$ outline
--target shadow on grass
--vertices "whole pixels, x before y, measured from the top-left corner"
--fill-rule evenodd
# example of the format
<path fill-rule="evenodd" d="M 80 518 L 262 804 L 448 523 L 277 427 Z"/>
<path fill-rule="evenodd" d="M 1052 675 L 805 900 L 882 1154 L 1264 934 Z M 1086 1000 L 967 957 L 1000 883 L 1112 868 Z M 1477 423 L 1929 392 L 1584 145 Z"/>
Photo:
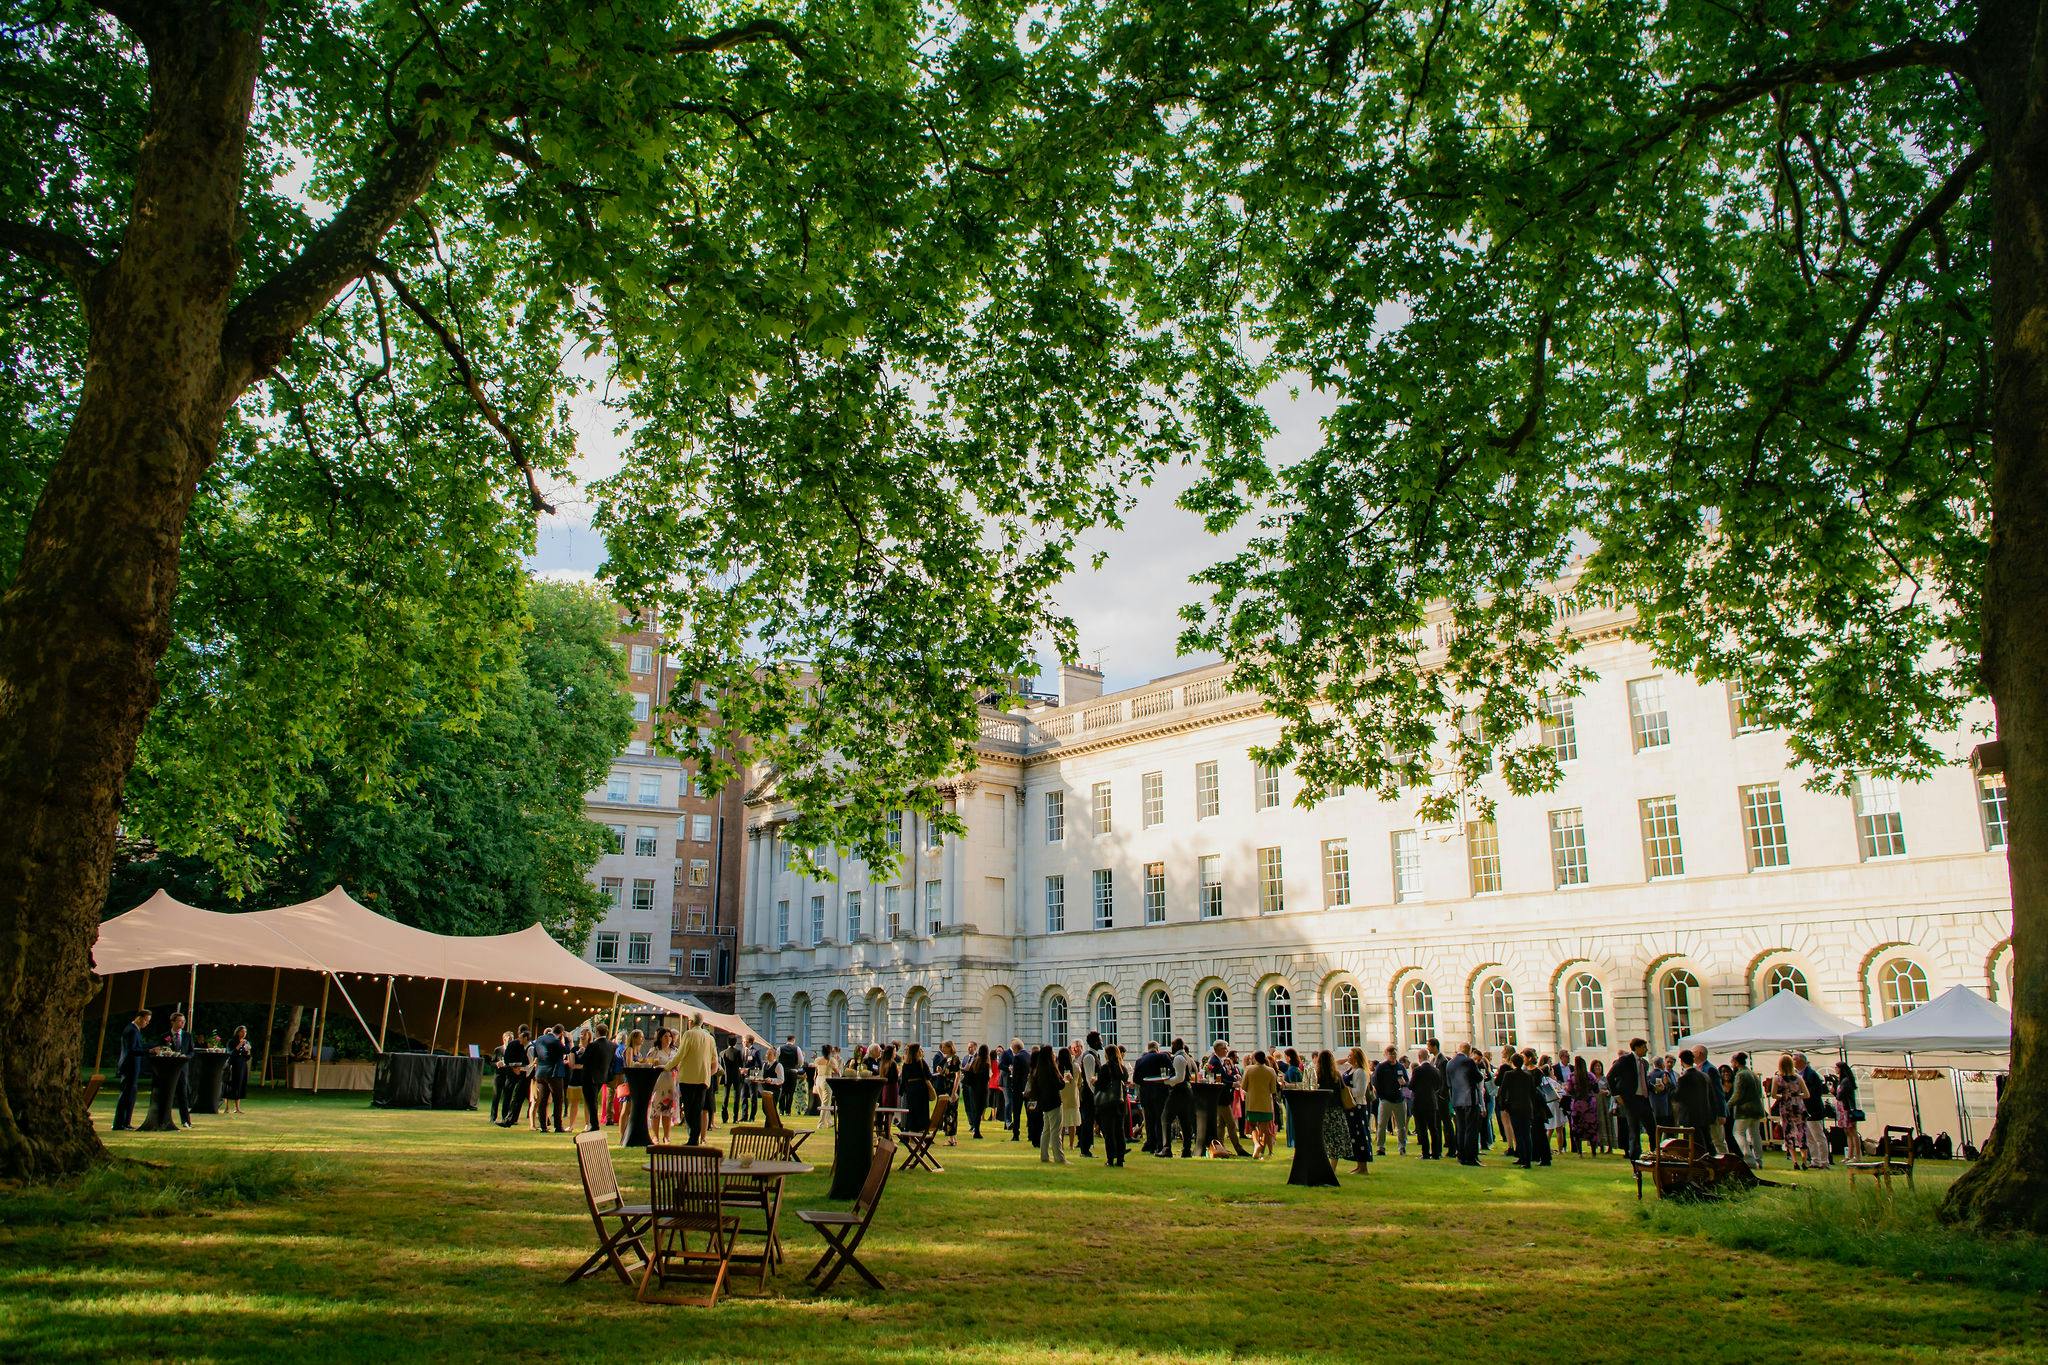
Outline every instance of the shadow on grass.
<path fill-rule="evenodd" d="M 118 1159 L 72 1179 L 0 1186 L 0 1224 L 12 1229 L 96 1223 L 133 1218 L 161 1218 L 240 1208 L 293 1198 L 316 1190 L 320 1184 L 295 1157 L 271 1151 L 166 1165 L 154 1162 Z"/>
<path fill-rule="evenodd" d="M 1856 1186 L 1834 1185 L 1755 1190 L 1716 1201 L 1663 1201 L 1644 1205 L 1640 1217 L 1659 1230 L 1702 1236 L 1731 1249 L 1760 1252 L 1807 1262 L 1824 1261 L 1890 1272 L 1909 1280 L 1931 1280 L 2037 1293 L 2048 1289 L 2048 1241 L 2022 1235 L 1986 1235 L 1940 1221 L 1940 1192 L 1900 1184 L 1887 1193 L 1873 1180 Z"/>

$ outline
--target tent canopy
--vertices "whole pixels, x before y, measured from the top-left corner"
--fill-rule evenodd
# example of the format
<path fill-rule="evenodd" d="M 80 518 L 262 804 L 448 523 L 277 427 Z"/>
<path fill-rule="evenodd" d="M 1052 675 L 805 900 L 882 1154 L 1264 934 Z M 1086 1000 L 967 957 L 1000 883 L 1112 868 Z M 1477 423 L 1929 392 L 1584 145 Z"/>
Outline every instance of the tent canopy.
<path fill-rule="evenodd" d="M 1705 1046 L 1712 1055 L 1724 1056 L 1732 1052 L 1768 1048 L 1784 1050 L 1838 1049 L 1855 1026 L 1791 991 L 1780 991 L 1737 1018 L 1679 1041 L 1678 1048 Z"/>
<path fill-rule="evenodd" d="M 1852 1050 L 1894 1053 L 2009 1053 L 2013 1026 L 2010 1014 L 1964 985 L 1957 985 L 1932 1001 L 1908 1013 L 1850 1034 L 1846 1043 Z"/>
<path fill-rule="evenodd" d="M 757 1036 L 739 1018 L 661 995 L 606 973 L 560 946 L 538 923 L 510 935 L 440 936 L 378 915 L 337 887 L 312 901 L 267 911 L 223 913 L 192 907 L 160 891 L 142 905 L 101 925 L 93 965 L 111 993 L 126 995 L 111 979 L 123 974 L 199 968 L 197 995 L 205 999 L 314 1005 L 331 985 L 374 1038 L 392 1023 L 402 1035 L 455 1050 L 474 1040 L 487 1052 L 502 1031 L 526 1023 L 562 1023 L 609 1010 L 613 1000 L 687 1018 L 700 1013 L 708 1026 L 749 1039 Z M 460 1022 L 459 1037 L 449 1042 L 443 1019 Z M 135 1003 L 145 1003 L 138 983 Z"/>

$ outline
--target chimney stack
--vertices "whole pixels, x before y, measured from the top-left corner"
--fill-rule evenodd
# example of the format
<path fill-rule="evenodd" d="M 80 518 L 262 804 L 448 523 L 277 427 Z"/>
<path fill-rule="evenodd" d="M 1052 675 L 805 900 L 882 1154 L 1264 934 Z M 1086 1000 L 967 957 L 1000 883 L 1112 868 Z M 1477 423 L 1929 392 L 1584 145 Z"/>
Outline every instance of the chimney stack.
<path fill-rule="evenodd" d="M 1059 704 L 1065 706 L 1094 700 L 1103 694 L 1104 675 L 1100 669 L 1080 664 L 1062 663 L 1059 668 Z"/>

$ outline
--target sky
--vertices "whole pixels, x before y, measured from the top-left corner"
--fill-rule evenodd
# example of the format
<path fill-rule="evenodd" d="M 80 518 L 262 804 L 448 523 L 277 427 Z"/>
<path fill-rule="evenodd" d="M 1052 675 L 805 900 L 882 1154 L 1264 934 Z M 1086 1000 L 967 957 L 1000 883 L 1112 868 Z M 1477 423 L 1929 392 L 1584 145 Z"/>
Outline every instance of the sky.
<path fill-rule="evenodd" d="M 1097 531 L 1077 551 L 1078 566 L 1057 595 L 1061 606 L 1074 620 L 1082 660 L 1102 667 L 1108 690 L 1129 687 L 1209 660 L 1178 655 L 1179 608 L 1202 597 L 1190 576 L 1241 547 L 1243 536 L 1210 538 L 1198 518 L 1175 504 L 1195 475 L 1193 468 L 1177 466 L 1164 471 L 1138 495 L 1122 529 Z M 590 506 L 583 486 L 618 469 L 624 443 L 613 431 L 614 419 L 594 392 L 581 399 L 576 412 L 579 454 L 573 484 L 548 490 L 558 510 L 543 517 L 529 569 L 549 577 L 594 577 L 604 557 L 602 538 L 589 526 Z M 1319 422 L 1334 406 L 1325 396 L 1283 381 L 1268 389 L 1263 398 L 1277 429 L 1268 446 L 1269 456 L 1288 463 L 1314 449 L 1320 440 Z M 1056 663 L 1049 651 L 1041 651 L 1042 682 L 1050 689 Z M 1098 549 L 1107 555 L 1099 570 L 1088 563 Z"/>

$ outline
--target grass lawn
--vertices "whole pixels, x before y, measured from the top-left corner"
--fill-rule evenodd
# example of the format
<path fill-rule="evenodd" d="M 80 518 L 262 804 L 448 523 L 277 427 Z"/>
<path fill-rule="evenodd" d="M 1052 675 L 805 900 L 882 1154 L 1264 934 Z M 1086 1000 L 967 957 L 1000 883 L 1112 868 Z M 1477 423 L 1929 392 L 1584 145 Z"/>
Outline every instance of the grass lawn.
<path fill-rule="evenodd" d="M 849 1274 L 824 1298 L 801 1286 L 815 1239 L 788 1210 L 823 1205 L 828 1171 L 792 1182 L 783 1227 L 792 1262 L 764 1297 L 748 1289 L 712 1310 L 637 1305 L 611 1277 L 561 1286 L 591 1242 L 569 1139 L 490 1127 L 481 1113 L 377 1112 L 361 1097 L 264 1096 L 242 1118 L 204 1117 L 190 1134 L 111 1134 L 116 1155 L 168 1163 L 168 1171 L 116 1166 L 70 1197 L 0 1188 L 0 1359 L 330 1361 L 438 1359 L 986 1361 L 1480 1359 L 1874 1360 L 1913 1357 L 2048 1358 L 2048 1295 L 2041 1289 L 1917 1281 L 1883 1271 L 1727 1249 L 1640 1206 L 1620 1160 L 1563 1158 L 1548 1172 L 1387 1159 L 1338 1190 L 1290 1189 L 1283 1162 L 1167 1162 L 1134 1154 L 1121 1172 L 1087 1162 L 1047 1170 L 1025 1144 L 994 1138 L 942 1151 L 946 1174 L 894 1175 L 864 1257 L 891 1288 L 874 1295 Z M 644 1170 L 620 1159 L 629 1194 L 644 1192 Z M 1771 1171 L 1770 1176 L 1818 1186 L 1845 1178 Z"/>

